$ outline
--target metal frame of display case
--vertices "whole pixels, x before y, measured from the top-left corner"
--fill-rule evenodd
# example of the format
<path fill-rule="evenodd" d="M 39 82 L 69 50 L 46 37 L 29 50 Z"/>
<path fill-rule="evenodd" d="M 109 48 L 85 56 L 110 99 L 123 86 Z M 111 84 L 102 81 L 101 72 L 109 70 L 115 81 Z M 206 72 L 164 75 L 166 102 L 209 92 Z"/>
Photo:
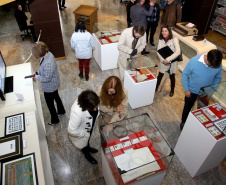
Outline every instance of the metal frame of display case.
<path fill-rule="evenodd" d="M 218 121 L 225 121 L 226 117 L 226 82 L 222 82 L 220 83 L 201 88 L 200 92 L 198 96 L 196 104 L 194 104 L 198 106 L 198 110 L 194 108 L 192 112 L 190 112 L 178 141 L 175 148 L 175 152 L 178 157 L 190 174 L 193 177 L 197 176 L 214 168 L 218 166 L 222 162 L 226 155 L 226 137 L 224 131 L 226 130 L 219 130 L 216 125 Z"/>
<path fill-rule="evenodd" d="M 167 169 L 170 164 L 172 159 L 174 155 L 174 151 L 165 139 L 150 117 L 147 113 L 141 115 L 122 120 L 117 122 L 101 126 L 100 125 L 102 149 L 101 147 L 103 174 L 107 185 L 121 185 L 136 184 L 140 185 L 161 184 Z M 140 155 L 143 158 L 139 158 Z"/>

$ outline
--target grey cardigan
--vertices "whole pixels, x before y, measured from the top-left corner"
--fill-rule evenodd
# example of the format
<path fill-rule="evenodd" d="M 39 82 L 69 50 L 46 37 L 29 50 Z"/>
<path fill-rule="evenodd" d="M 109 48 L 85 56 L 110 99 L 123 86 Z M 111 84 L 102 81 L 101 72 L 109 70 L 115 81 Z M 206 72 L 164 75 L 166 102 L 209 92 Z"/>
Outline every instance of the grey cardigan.
<path fill-rule="evenodd" d="M 137 4 L 131 7 L 130 13 L 130 17 L 132 21 L 132 26 L 143 25 L 145 28 L 146 30 L 147 26 L 147 16 L 151 16 L 154 8 L 152 7 L 150 7 L 149 11 L 148 11 L 138 3 Z"/>
<path fill-rule="evenodd" d="M 43 58 L 43 56 L 40 61 L 40 66 L 38 71 L 38 75 L 36 77 L 37 80 L 42 83 L 42 90 L 45 92 L 53 92 L 57 90 L 60 85 L 60 81 L 58 72 L 56 62 L 54 55 L 50 52 L 48 52 L 46 56 L 45 55 L 44 59 L 42 63 L 41 62 Z"/>

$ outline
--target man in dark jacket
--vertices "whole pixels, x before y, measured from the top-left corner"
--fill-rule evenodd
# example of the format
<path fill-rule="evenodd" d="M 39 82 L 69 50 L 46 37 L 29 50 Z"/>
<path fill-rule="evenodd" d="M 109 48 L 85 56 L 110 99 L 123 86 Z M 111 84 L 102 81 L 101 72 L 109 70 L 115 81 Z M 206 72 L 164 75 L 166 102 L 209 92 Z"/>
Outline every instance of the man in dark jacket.
<path fill-rule="evenodd" d="M 137 0 L 137 4 L 131 7 L 130 17 L 132 21 L 132 26 L 143 25 L 146 30 L 147 26 L 147 16 L 151 16 L 154 8 L 153 7 L 154 5 L 151 1 L 150 4 L 150 8 L 148 12 L 144 7 L 142 7 L 145 2 L 145 0 Z M 147 52 L 145 49 L 140 53 L 143 54 L 148 54 L 151 52 Z"/>
<path fill-rule="evenodd" d="M 156 46 L 154 44 L 154 40 L 153 38 L 156 31 L 156 29 L 158 25 L 160 14 L 160 9 L 159 4 L 156 3 L 156 0 L 149 0 L 155 5 L 153 6 L 154 8 L 151 16 L 147 16 L 147 21 L 146 38 L 148 44 L 149 31 L 150 33 L 150 43 L 152 46 Z M 148 11 L 149 11 L 151 7 L 149 3 L 145 5 L 145 9 Z"/>
<path fill-rule="evenodd" d="M 127 14 L 127 18 L 128 28 L 131 27 L 131 23 L 132 23 L 130 16 L 130 10 L 132 6 L 136 4 L 136 0 L 129 0 L 131 1 L 127 4 L 126 8 Z"/>
<path fill-rule="evenodd" d="M 14 13 L 15 16 L 18 22 L 18 24 L 22 27 L 20 28 L 24 30 L 28 27 L 27 26 L 26 20 L 28 19 L 24 12 L 23 13 L 22 6 L 19 4 L 17 4 L 16 9 Z"/>
<path fill-rule="evenodd" d="M 181 8 L 182 7 L 173 0 L 168 0 L 168 4 L 165 13 L 164 11 L 161 19 L 161 26 L 165 26 L 167 25 L 171 27 L 175 26 L 177 24 L 175 23 L 180 23 L 181 21 L 182 13 Z"/>

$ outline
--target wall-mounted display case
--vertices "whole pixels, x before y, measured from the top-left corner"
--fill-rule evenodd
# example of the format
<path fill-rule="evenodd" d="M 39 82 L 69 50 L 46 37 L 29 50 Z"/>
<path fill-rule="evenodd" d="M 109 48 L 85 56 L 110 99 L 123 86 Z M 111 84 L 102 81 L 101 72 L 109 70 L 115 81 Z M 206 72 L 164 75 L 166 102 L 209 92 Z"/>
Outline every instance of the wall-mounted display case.
<path fill-rule="evenodd" d="M 164 138 L 154 123 L 151 119 L 148 114 L 142 114 L 134 117 L 110 124 L 105 125 L 100 127 L 101 132 L 102 154 L 102 162 L 104 177 L 107 185 L 118 185 L 137 184 L 141 185 L 146 184 L 158 184 L 160 185 L 168 167 L 173 157 L 174 153 L 171 147 Z"/>
<path fill-rule="evenodd" d="M 93 27 L 94 33 L 93 33 L 95 49 L 94 50 L 94 54 L 93 54 L 96 61 L 100 67 L 102 71 L 117 68 L 117 63 L 119 51 L 118 53 L 118 41 L 120 37 L 121 33 L 126 27 L 123 23 L 118 20 L 113 20 L 115 21 L 101 22 L 95 23 Z"/>

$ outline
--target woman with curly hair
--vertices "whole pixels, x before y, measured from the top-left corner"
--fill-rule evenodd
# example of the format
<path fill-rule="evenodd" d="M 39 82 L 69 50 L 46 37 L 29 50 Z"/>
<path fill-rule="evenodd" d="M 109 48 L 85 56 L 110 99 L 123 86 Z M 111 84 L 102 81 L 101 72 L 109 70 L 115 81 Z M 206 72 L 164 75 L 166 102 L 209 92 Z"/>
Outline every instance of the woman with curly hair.
<path fill-rule="evenodd" d="M 106 122 L 110 123 L 120 121 L 126 117 L 128 112 L 128 95 L 127 90 L 123 88 L 121 80 L 116 76 L 109 76 L 105 81 L 102 86 L 101 85 L 98 89 L 97 95 L 99 96 L 101 102 L 100 105 L 100 109 L 103 117 L 104 116 L 110 117 L 109 121 Z"/>

